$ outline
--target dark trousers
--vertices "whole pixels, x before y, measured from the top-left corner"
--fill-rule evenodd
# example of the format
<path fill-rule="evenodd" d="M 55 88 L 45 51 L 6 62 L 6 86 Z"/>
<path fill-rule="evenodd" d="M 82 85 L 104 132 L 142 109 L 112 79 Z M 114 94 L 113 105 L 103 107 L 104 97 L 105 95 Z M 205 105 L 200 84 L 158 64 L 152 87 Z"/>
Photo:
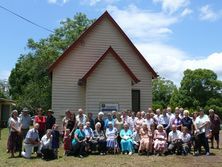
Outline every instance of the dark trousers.
<path fill-rule="evenodd" d="M 86 154 L 85 149 L 85 148 L 87 144 L 84 142 L 79 142 L 81 143 L 77 142 L 74 146 L 73 144 L 72 152 L 73 150 L 74 155 L 85 155 Z"/>
<path fill-rule="evenodd" d="M 195 152 L 197 149 L 200 153 L 201 151 L 201 146 L 203 146 L 206 152 L 209 152 L 209 147 L 208 140 L 205 135 L 205 133 L 200 133 L 202 134 L 197 135 L 195 139 Z"/>
<path fill-rule="evenodd" d="M 41 157 L 46 160 L 51 160 L 55 159 L 55 155 L 53 150 L 51 149 L 42 149 L 41 152 L 43 156 Z"/>
<path fill-rule="evenodd" d="M 99 141 L 98 142 L 98 151 L 101 153 L 106 153 L 107 149 L 106 151 L 106 141 L 105 140 L 101 140 Z"/>

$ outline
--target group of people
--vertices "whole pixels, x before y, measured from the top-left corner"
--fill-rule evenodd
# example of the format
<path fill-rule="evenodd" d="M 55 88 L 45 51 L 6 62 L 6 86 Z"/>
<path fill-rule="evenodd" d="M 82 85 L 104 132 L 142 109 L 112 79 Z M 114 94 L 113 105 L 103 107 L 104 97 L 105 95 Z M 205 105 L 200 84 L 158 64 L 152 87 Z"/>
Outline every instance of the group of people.
<path fill-rule="evenodd" d="M 53 111 L 48 109 L 47 116 L 42 116 L 42 108 L 38 109 L 38 114 L 34 118 L 34 128 L 29 130 L 28 130 L 30 123 L 27 118 L 25 122 L 23 116 L 27 114 L 24 108 L 22 114 L 18 117 L 18 112 L 14 110 L 10 119 L 10 133 L 8 142 L 9 146 L 8 148 L 13 158 L 14 155 L 14 151 L 18 150 L 24 158 L 30 158 L 34 147 L 38 147 L 34 151 L 46 159 L 50 157 L 57 157 L 60 144 L 60 136 L 64 137 L 62 141 L 64 150 L 64 155 L 74 155 L 82 158 L 96 151 L 101 155 L 104 155 L 108 153 L 120 153 L 131 155 L 136 152 L 140 155 L 154 155 L 180 154 L 187 155 L 193 146 L 193 154 L 197 155 L 201 154 L 201 147 L 204 146 L 206 156 L 210 154 L 208 139 L 211 139 L 211 148 L 214 148 L 214 138 L 216 141 L 216 148 L 219 148 L 219 134 L 221 121 L 218 115 L 211 108 L 209 111 L 209 115 L 206 115 L 202 109 L 198 112 L 195 112 L 191 115 L 188 110 L 183 110 L 183 108 L 175 108 L 175 113 L 171 112 L 171 107 L 162 110 L 158 109 L 154 112 L 150 107 L 146 112 L 142 111 L 136 113 L 128 111 L 119 112 L 113 111 L 106 114 L 106 119 L 103 112 L 99 112 L 94 120 L 92 112 L 85 115 L 83 109 L 79 109 L 76 113 L 69 110 L 65 111 L 65 116 L 62 121 L 62 132 L 58 130 L 58 126 L 55 119 L 52 115 Z M 16 140 L 21 139 L 21 135 L 24 140 L 23 144 L 25 151 L 21 152 L 22 140 Z"/>
<path fill-rule="evenodd" d="M 30 158 L 32 153 L 36 152 L 38 156 L 41 156 L 46 159 L 55 158 L 57 154 L 59 146 L 59 141 L 60 133 L 58 129 L 58 125 L 56 124 L 56 120 L 51 109 L 46 112 L 47 116 L 44 116 L 42 108 L 37 108 L 37 115 L 32 119 L 27 108 L 24 108 L 19 116 L 18 110 L 13 110 L 11 116 L 8 121 L 9 129 L 9 135 L 7 143 L 7 149 L 8 153 L 11 153 L 11 158 L 15 157 L 14 153 L 19 151 L 19 156 L 22 156 L 26 158 Z M 33 121 L 33 127 L 31 130 L 30 128 Z M 24 151 L 21 150 L 23 145 Z"/>

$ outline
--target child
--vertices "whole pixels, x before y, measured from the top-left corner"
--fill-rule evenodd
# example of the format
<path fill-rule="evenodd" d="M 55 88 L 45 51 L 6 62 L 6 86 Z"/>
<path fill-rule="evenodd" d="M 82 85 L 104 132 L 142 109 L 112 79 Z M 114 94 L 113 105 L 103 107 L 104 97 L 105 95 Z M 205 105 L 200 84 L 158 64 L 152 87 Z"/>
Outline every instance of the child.
<path fill-rule="evenodd" d="M 71 138 L 70 129 L 66 129 L 65 132 L 63 141 L 64 143 L 64 152 L 65 150 L 64 155 L 68 155 L 70 153 L 71 147 Z"/>
<path fill-rule="evenodd" d="M 58 129 L 58 125 L 56 124 L 54 124 L 52 128 L 52 148 L 54 152 L 55 156 L 55 158 L 58 158 L 58 149 L 60 144 L 59 140 L 60 134 Z"/>

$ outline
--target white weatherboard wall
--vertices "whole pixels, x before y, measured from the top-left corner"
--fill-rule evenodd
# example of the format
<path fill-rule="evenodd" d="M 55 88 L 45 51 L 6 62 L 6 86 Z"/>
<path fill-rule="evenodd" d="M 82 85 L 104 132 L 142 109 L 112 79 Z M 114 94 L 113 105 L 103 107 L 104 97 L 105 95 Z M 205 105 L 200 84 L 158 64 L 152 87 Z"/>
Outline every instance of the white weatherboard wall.
<path fill-rule="evenodd" d="M 119 110 L 127 109 L 131 108 L 131 80 L 132 80 L 128 73 L 127 73 L 119 63 L 111 54 L 112 53 L 108 53 L 101 63 L 100 63 L 87 80 L 86 89 L 86 110 L 93 113 L 97 115 L 100 109 L 100 104 L 103 103 L 118 103 L 119 105 Z"/>
<path fill-rule="evenodd" d="M 146 110 L 150 106 L 152 101 L 152 97 L 151 80 L 152 80 L 151 73 L 147 70 L 145 66 L 130 46 L 122 35 L 107 18 L 103 18 L 103 20 L 88 34 L 84 38 L 81 43 L 60 62 L 54 69 L 52 73 L 52 108 L 58 121 L 61 121 L 61 117 L 65 115 L 64 111 L 68 108 L 70 108 L 76 111 L 80 107 L 86 109 L 86 94 L 84 86 L 78 86 L 77 81 L 84 76 L 84 75 L 96 61 L 104 54 L 107 49 L 111 46 L 123 60 L 141 82 L 138 83 L 132 86 L 132 89 L 139 89 L 141 98 L 141 110 Z M 131 102 L 131 93 L 127 95 Z M 116 85 L 113 82 L 112 85 Z"/>

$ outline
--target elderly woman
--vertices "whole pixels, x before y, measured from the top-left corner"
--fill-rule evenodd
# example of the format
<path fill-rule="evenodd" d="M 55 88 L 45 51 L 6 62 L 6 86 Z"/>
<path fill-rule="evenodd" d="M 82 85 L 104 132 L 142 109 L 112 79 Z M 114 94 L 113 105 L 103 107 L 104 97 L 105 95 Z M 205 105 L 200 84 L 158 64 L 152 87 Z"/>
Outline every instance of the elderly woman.
<path fill-rule="evenodd" d="M 142 127 L 143 122 L 144 124 L 144 119 L 141 114 L 141 112 L 137 112 L 136 117 L 134 122 L 135 126 L 134 124 L 135 128 L 137 126 Z"/>
<path fill-rule="evenodd" d="M 88 153 L 91 152 L 93 145 L 93 136 L 94 136 L 92 128 L 90 126 L 90 122 L 86 122 L 86 127 L 85 125 L 84 131 L 86 139 L 87 147 L 86 146 L 86 151 L 88 151 Z"/>
<path fill-rule="evenodd" d="M 146 123 L 143 123 L 142 128 L 140 130 L 140 137 L 141 137 L 139 149 L 139 154 L 142 154 L 143 151 L 146 151 L 147 155 L 151 155 L 149 154 L 152 153 L 153 138 L 153 134 L 151 130 L 148 128 Z"/>
<path fill-rule="evenodd" d="M 177 130 L 181 130 L 182 123 L 181 120 L 180 115 L 180 111 L 179 110 L 175 110 L 175 117 L 172 121 L 171 124 L 173 125 L 174 123 L 177 127 Z"/>
<path fill-rule="evenodd" d="M 124 123 L 124 127 L 120 132 L 121 141 L 120 144 L 121 142 L 121 147 L 122 153 L 126 153 L 125 154 L 129 153 L 129 155 L 132 155 L 133 149 L 133 144 L 132 137 L 133 133 L 132 132 L 129 128 L 128 124 L 126 123 Z"/>
<path fill-rule="evenodd" d="M 120 134 L 120 132 L 123 127 L 123 121 L 121 117 L 121 114 L 118 112 L 116 115 L 116 117 L 114 121 L 114 125 L 117 130 L 118 134 L 117 141 L 120 146 L 121 139 Z"/>
<path fill-rule="evenodd" d="M 9 142 L 9 150 L 11 153 L 11 157 L 15 157 L 14 154 L 14 153 L 17 149 L 19 152 L 19 156 L 21 156 L 22 144 L 21 128 L 22 126 L 20 122 L 20 119 L 18 118 L 18 114 L 17 110 L 13 110 L 12 113 L 12 115 L 10 119 L 10 127 L 9 125 L 10 129 Z"/>
<path fill-rule="evenodd" d="M 117 130 L 114 126 L 113 128 L 113 124 L 112 122 L 108 122 L 108 128 L 106 130 L 107 145 L 108 151 L 109 151 L 113 150 L 115 154 L 116 153 L 118 152 L 117 134 Z"/>
<path fill-rule="evenodd" d="M 104 131 L 101 130 L 101 123 L 99 122 L 97 122 L 95 126 L 94 134 L 93 139 L 93 140 L 97 141 L 98 146 L 98 150 L 100 154 L 101 155 L 105 155 L 106 153 L 106 139 Z"/>
<path fill-rule="evenodd" d="M 189 133 L 191 134 L 193 126 L 193 122 L 191 118 L 189 116 L 189 111 L 188 110 L 184 110 L 183 114 L 184 112 L 184 116 L 181 121 L 182 127 L 183 129 L 183 127 L 187 127 Z"/>
<path fill-rule="evenodd" d="M 105 120 L 105 128 L 108 128 L 108 122 L 112 122 L 113 127 L 114 125 L 114 120 L 112 116 L 112 113 L 108 113 L 107 116 L 107 118 Z"/>
<path fill-rule="evenodd" d="M 157 130 L 154 131 L 154 153 L 158 155 L 162 155 L 164 152 L 165 154 L 165 152 L 167 148 L 167 135 L 162 125 L 161 124 L 157 126 Z"/>
<path fill-rule="evenodd" d="M 86 139 L 87 141 L 86 136 L 83 128 L 83 124 L 81 123 L 79 123 L 79 129 L 76 129 L 74 135 L 74 139 L 72 141 L 72 148 L 75 155 L 79 155 L 80 158 L 84 158 L 82 157 L 86 154 L 85 152 L 85 148 L 87 144 L 86 143 Z"/>
<path fill-rule="evenodd" d="M 208 127 L 209 127 L 210 123 L 209 117 L 205 114 L 204 115 L 204 111 L 201 109 L 199 113 L 199 115 L 196 119 L 194 123 L 195 129 L 195 136 L 196 134 L 195 141 L 196 146 L 195 149 L 195 155 L 199 155 L 199 154 L 201 151 L 201 147 L 203 144 L 205 151 L 206 154 L 208 157 L 209 153 L 209 147 L 208 140 L 206 136 L 206 132 Z"/>
<path fill-rule="evenodd" d="M 95 120 L 95 124 L 98 122 L 100 122 L 101 126 L 101 130 L 105 130 L 104 131 L 106 130 L 105 125 L 105 123 L 103 119 L 104 113 L 103 112 L 99 112 L 97 118 Z"/>

